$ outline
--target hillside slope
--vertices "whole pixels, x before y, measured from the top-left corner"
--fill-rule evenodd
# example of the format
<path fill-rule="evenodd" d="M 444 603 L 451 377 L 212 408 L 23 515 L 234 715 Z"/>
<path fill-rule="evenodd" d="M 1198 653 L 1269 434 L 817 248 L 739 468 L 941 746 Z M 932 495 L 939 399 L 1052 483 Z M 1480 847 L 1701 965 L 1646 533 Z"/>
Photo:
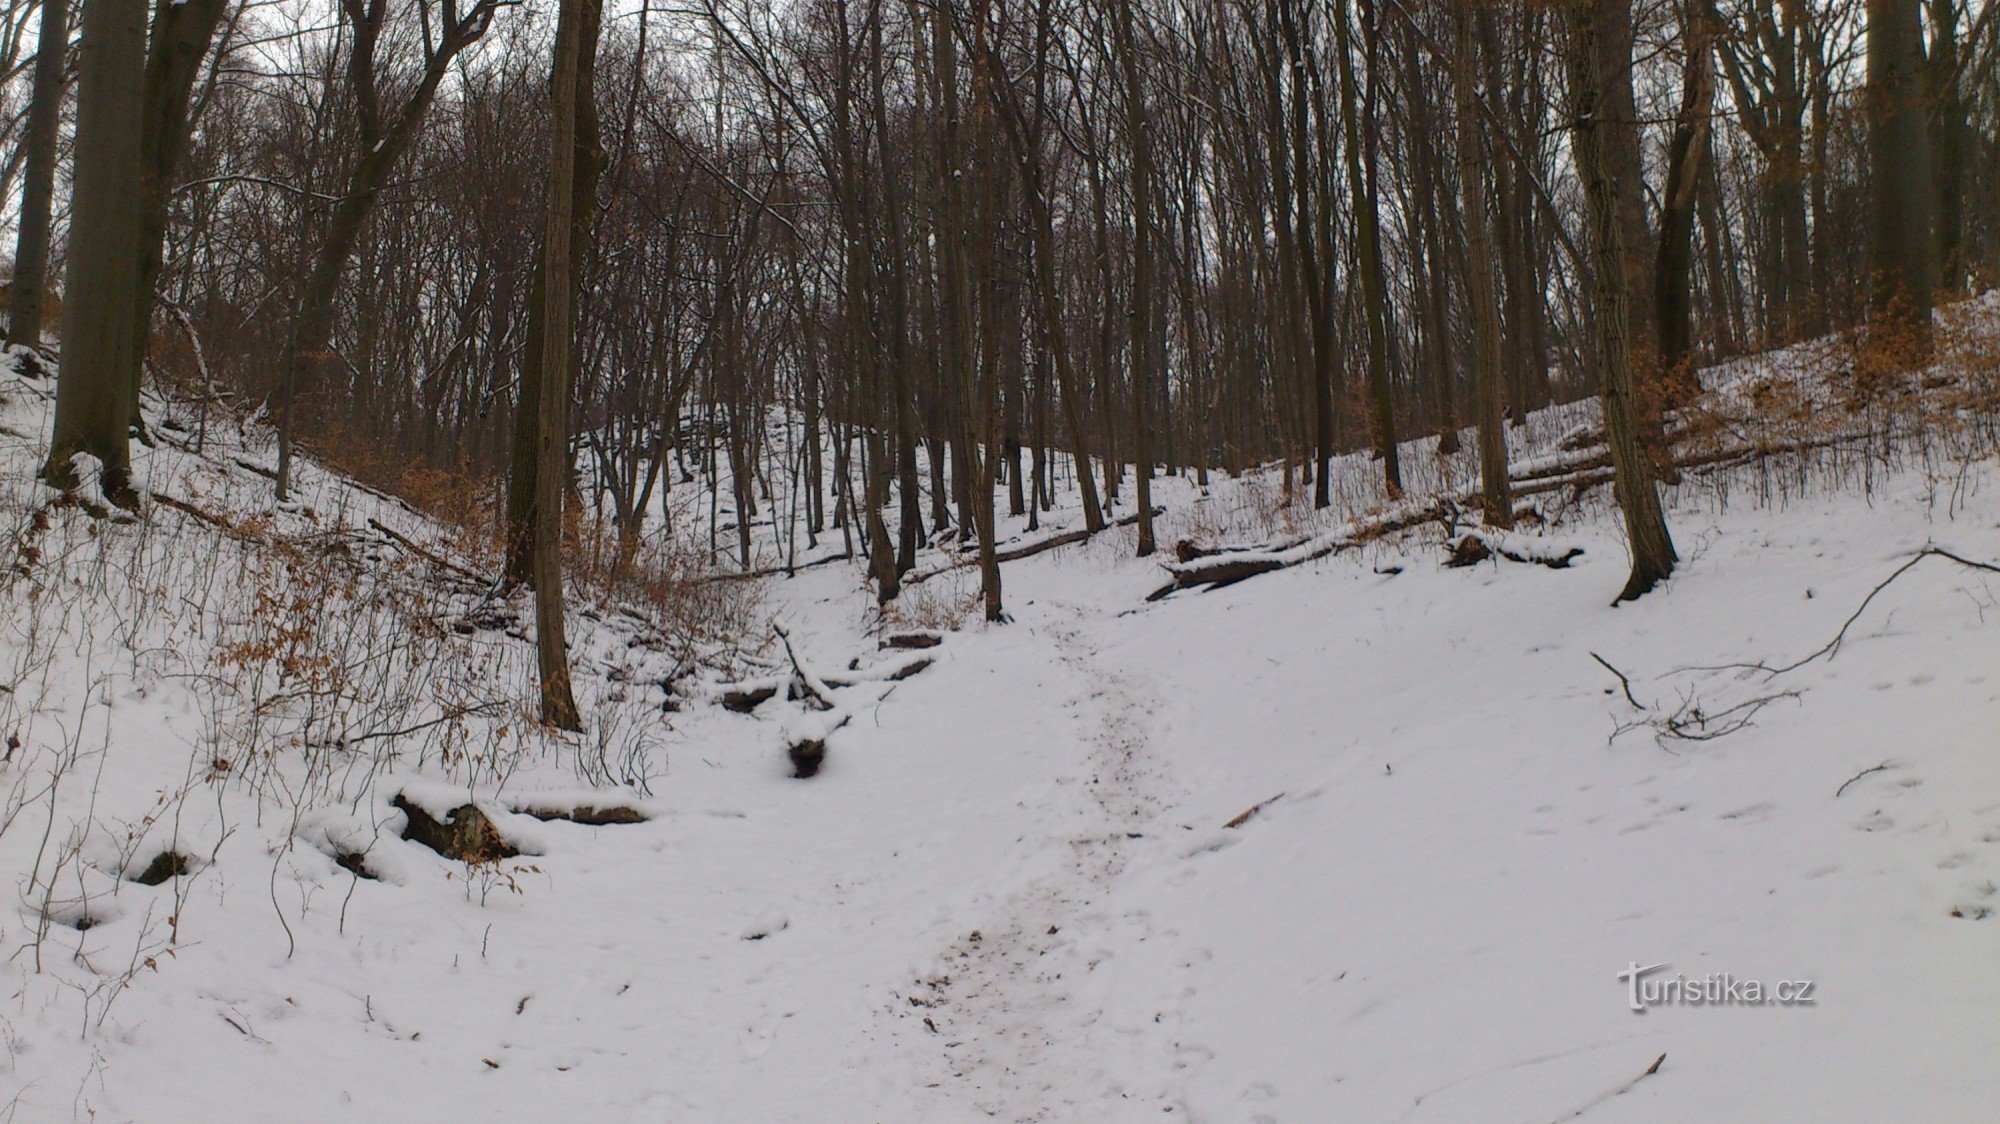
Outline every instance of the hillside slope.
<path fill-rule="evenodd" d="M 1130 529 L 1007 566 L 1010 624 L 949 630 L 925 671 L 894 681 L 860 570 L 847 562 L 764 582 L 756 617 L 779 619 L 820 679 L 857 664 L 827 713 L 779 695 L 742 714 L 715 704 L 724 683 L 790 673 L 777 644 L 746 652 L 602 605 L 575 614 L 580 690 L 592 732 L 562 741 L 525 721 L 533 659 L 520 620 L 430 521 L 314 468 L 297 506 L 271 509 L 252 428 L 196 456 L 169 425 L 137 466 L 158 500 L 140 521 L 93 518 L 29 482 L 47 422 L 46 385 L 7 375 L 0 389 L 0 508 L 13 547 L 0 638 L 0 730 L 19 740 L 1 766 L 0 863 L 15 899 L 1 916 L 0 1085 L 14 1120 L 544 1119 L 561 1115 L 673 1121 L 1990 1119 L 2000 1023 L 2000 756 L 1992 752 L 2000 686 L 1994 576 L 1928 557 L 1856 609 L 1925 543 L 2000 562 L 2000 497 L 1992 461 L 1775 459 L 1688 478 L 1671 496 L 1684 569 L 1656 595 L 1614 610 L 1623 550 L 1600 493 L 1550 496 L 1536 550 L 1583 551 L 1565 570 L 1501 560 L 1449 570 L 1436 524 L 1246 583 L 1147 602 L 1161 571 L 1131 556 Z M 1313 530 L 1263 473 L 1235 481 L 1163 480 L 1164 538 L 1247 539 Z M 1813 983 L 1809 1005 L 1630 1009 L 1621 970 L 1664 963 L 1663 975 Z M 475 801 L 519 855 L 473 869 L 405 839 L 399 797 L 432 815 Z M 946 618 L 977 582 L 936 551 L 912 600 Z M 1585 405 L 1535 418 L 1518 459 L 1555 456 Z M 529 814 L 616 804 L 647 819 L 596 827 Z M 793 779 L 785 747 L 816 732 L 828 748 L 818 776 Z M 132 879 L 167 851 L 185 870 L 150 886 Z M 1438 488 L 1463 478 L 1464 460 L 1435 467 Z M 1345 462 L 1358 496 L 1372 469 Z"/>

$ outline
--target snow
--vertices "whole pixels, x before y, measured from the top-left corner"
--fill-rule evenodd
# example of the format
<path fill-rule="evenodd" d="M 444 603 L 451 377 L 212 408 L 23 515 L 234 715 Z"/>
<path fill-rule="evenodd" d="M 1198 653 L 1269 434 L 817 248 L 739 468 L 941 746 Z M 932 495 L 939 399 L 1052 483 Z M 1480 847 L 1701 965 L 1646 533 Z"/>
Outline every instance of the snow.
<path fill-rule="evenodd" d="M 1991 461 L 1950 473 L 1915 458 L 1892 470 L 1763 463 L 1689 479 L 1668 494 L 1684 566 L 1661 591 L 1615 609 L 1624 546 L 1601 494 L 1494 540 L 1529 558 L 1586 552 L 1570 570 L 1504 563 L 1449 570 L 1435 524 L 1212 591 L 1146 602 L 1161 573 L 1126 528 L 1006 566 L 1007 626 L 965 622 L 924 653 L 880 651 L 858 562 L 765 581 L 755 659 L 634 646 L 640 626 L 616 611 L 573 615 L 578 691 L 593 732 L 567 741 L 527 729 L 533 650 L 501 628 L 451 632 L 397 667 L 464 674 L 380 684 L 338 747 L 314 742 L 304 700 L 264 694 L 255 725 L 205 651 L 264 635 L 228 617 L 249 589 L 290 590 L 220 529 L 153 504 L 137 525 L 60 510 L 38 540 L 48 564 L 0 598 L 0 732 L 22 739 L 0 767 L 0 868 L 15 899 L 0 917 L 0 1086 L 19 1120 L 345 1120 L 365 1117 L 809 1121 L 1990 1120 L 2000 1029 L 2000 758 L 1992 746 L 2000 682 L 1993 578 L 1934 558 L 1883 589 L 1832 655 L 1771 675 L 1825 645 L 1876 585 L 1930 541 L 1973 559 L 2000 559 L 2000 494 Z M 203 460 L 165 445 L 134 458 L 144 488 L 311 536 L 382 523 L 441 549 L 442 534 L 418 516 L 306 465 L 296 512 L 272 511 L 263 478 L 229 468 L 264 451 L 254 430 Z M 1161 541 L 1326 544 L 1366 508 L 1278 512 L 1266 473 L 1235 481 L 1160 480 Z M 442 580 L 379 537 L 352 539 L 385 578 L 330 607 L 328 622 L 369 641 L 399 636 L 391 601 L 458 620 L 481 593 L 406 584 Z M 1660 964 L 1670 973 L 1815 982 L 1811 1006 L 1627 1008 L 1626 966 Z M 48 384 L 0 375 L 0 530 L 25 542 Z M 402 839 L 397 794 L 436 816 L 473 801 L 524 855 L 472 869 Z M 714 705 L 720 685 L 795 677 L 772 619 L 837 708 L 822 712 L 788 691 L 744 715 Z M 1516 461 L 1546 456 L 1590 411 L 1572 406 L 1535 419 Z M 599 828 L 529 814 L 616 802 L 648 818 Z M 189 856 L 189 873 L 149 887 L 125 878 L 169 845 Z M 823 771 L 793 780 L 787 741 L 832 736 Z M 1412 475 L 1460 490 L 1470 457 L 1438 466 L 1411 444 Z M 100 559 L 165 590 L 151 599 L 109 597 Z M 1760 703 L 1745 727 L 1707 740 L 1675 735 Z M 948 572 L 917 589 L 943 607 L 974 589 Z M 699 666 L 663 713 L 670 668 Z M 358 740 L 464 711 L 425 732 Z M 1373 468 L 1350 457 L 1357 497 Z M 365 879 L 335 860 L 363 853 Z"/>

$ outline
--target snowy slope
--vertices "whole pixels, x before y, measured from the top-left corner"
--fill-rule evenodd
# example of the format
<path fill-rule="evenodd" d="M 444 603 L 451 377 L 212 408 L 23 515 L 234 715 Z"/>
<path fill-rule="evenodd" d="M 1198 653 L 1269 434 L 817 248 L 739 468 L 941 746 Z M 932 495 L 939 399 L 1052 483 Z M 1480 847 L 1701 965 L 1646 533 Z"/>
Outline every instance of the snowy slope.
<path fill-rule="evenodd" d="M 594 733 L 554 744 L 524 723 L 533 652 L 502 623 L 408 644 L 414 690 L 347 684 L 325 704 L 254 660 L 242 597 L 325 589 L 256 576 L 265 556 L 203 521 L 158 506 L 134 525 L 48 511 L 37 562 L 5 589 L 0 718 L 23 743 L 1 767 L 0 867 L 15 895 L 0 919 L 0 1100 L 18 1120 L 634 1119 L 672 1121 L 1991 1120 L 2000 1032 L 2000 647 L 1987 620 L 2000 580 L 1932 557 L 1876 596 L 1834 653 L 1777 676 L 1728 664 L 1788 665 L 1827 644 L 1874 587 L 1932 540 L 1970 559 L 2000 560 L 2000 488 L 1988 461 L 1951 473 L 1916 455 L 1903 466 L 1765 464 L 1689 479 L 1672 494 L 1684 569 L 1658 594 L 1613 610 L 1624 555 L 1602 496 L 1551 499 L 1546 541 L 1586 552 L 1566 571 L 1502 561 L 1446 570 L 1437 527 L 1227 588 L 1146 603 L 1160 569 L 1130 556 L 1130 529 L 1006 567 L 1010 625 L 953 630 L 922 675 L 837 689 L 847 712 L 819 777 L 793 780 L 783 746 L 811 715 L 782 697 L 734 714 L 701 692 L 784 666 L 773 646 L 746 658 L 651 634 L 612 610 L 576 616 L 580 688 Z M 445 550 L 425 520 L 315 471 L 298 509 L 270 511 L 252 430 L 220 457 L 163 446 L 139 458 L 150 488 L 278 527 L 292 544 L 342 540 L 369 562 L 319 621 L 370 660 L 425 618 L 453 622 L 505 611 L 401 549 L 367 520 Z M 822 673 L 882 659 L 859 568 L 840 563 L 764 584 L 761 614 L 787 621 L 803 657 Z M 1255 541 L 1332 523 L 1273 505 L 1277 484 L 1262 475 L 1211 488 L 1162 481 L 1163 535 Z M 1622 969 L 1666 962 L 1665 974 L 1814 981 L 1810 1007 L 1628 1009 Z M 401 838 L 396 793 L 441 810 L 475 796 L 523 855 L 474 872 Z M 0 384 L 0 506 L 16 539 L 50 495 L 26 483 L 48 419 L 43 386 Z M 645 823 L 590 827 L 515 814 L 591 783 L 624 782 Z M 149 887 L 118 877 L 171 842 L 193 858 L 189 874 Z M 1537 417 L 1518 459 L 1550 455 L 1588 407 Z M 977 583 L 951 571 L 911 592 L 938 614 Z M 1712 732 L 1766 699 L 1747 727 L 1706 741 L 1660 731 Z M 1438 488 L 1464 480 L 1465 459 L 1421 469 Z M 1371 467 L 1355 457 L 1347 493 L 1364 503 Z M 660 683 L 693 663 L 668 712 Z M 371 880 L 332 858 L 365 850 Z"/>

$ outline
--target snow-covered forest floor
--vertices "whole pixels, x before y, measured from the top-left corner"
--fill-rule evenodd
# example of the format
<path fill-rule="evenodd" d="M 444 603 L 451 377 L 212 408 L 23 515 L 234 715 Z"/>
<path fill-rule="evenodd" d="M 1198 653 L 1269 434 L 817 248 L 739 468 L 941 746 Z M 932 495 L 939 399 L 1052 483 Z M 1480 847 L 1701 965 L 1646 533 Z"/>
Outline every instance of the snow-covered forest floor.
<path fill-rule="evenodd" d="M 2000 1033 L 2000 578 L 1932 555 L 1869 595 L 1927 544 L 2000 563 L 2000 486 L 1982 429 L 1917 435 L 1830 406 L 1811 347 L 1710 373 L 1714 402 L 1756 400 L 1767 444 L 1852 423 L 1876 437 L 1690 472 L 1667 494 L 1683 567 L 1661 591 L 1615 609 L 1625 555 L 1604 491 L 1544 493 L 1531 558 L 1584 551 L 1564 570 L 1500 559 L 1449 569 L 1438 522 L 1247 582 L 1150 601 L 1161 567 L 1132 557 L 1131 527 L 1005 566 L 1008 625 L 978 623 L 975 573 L 927 551 L 901 625 L 942 627 L 942 643 L 920 654 L 888 648 L 857 560 L 750 583 L 689 583 L 679 610 L 580 599 L 571 632 L 587 734 L 564 740 L 534 728 L 527 601 L 500 599 L 442 525 L 310 466 L 295 504 L 272 507 L 261 433 L 216 423 L 196 456 L 187 414 L 160 408 L 137 478 L 155 497 L 142 519 L 95 517 L 31 482 L 47 431 L 51 383 L 0 375 L 0 875 L 0 1120 L 618 1119 L 676 1121 L 1488 1121 L 1992 1119 Z M 1373 464 L 1344 459 L 1342 505 L 1321 517 L 1282 504 L 1275 474 L 1157 483 L 1163 542 L 1294 542 L 1371 504 Z M 1665 965 L 1659 976 L 1813 982 L 1810 1005 L 1628 1007 L 1627 965 Z M 398 801 L 430 817 L 475 801 L 515 855 L 469 868 L 406 839 Z M 791 677 L 774 619 L 836 705 L 823 712 L 782 692 L 745 713 L 719 704 L 728 684 Z M 1516 465 L 1558 463 L 1588 404 L 1551 411 L 1514 433 Z M 1413 486 L 1447 493 L 1467 483 L 1471 453 L 1440 465 L 1412 441 Z M 824 731 L 825 767 L 795 780 L 786 746 Z M 593 827 L 533 813 L 631 820 Z M 1745 438 L 1738 415 L 1706 430 Z"/>

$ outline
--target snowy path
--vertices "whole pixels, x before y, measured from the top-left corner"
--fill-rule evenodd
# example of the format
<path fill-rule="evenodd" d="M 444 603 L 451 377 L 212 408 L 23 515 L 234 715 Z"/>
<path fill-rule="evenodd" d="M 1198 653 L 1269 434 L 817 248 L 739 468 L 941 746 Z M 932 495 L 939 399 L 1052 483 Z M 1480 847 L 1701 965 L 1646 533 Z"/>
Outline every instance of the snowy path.
<path fill-rule="evenodd" d="M 1050 722 L 1048 738 L 1075 744 L 1074 772 L 1053 779 L 1068 799 L 1057 844 L 1065 853 L 1056 870 L 1012 891 L 992 918 L 945 950 L 937 970 L 907 1000 L 940 1048 L 944 1074 L 936 1084 L 946 1103 L 971 1106 L 986 1117 L 1015 1121 L 1057 1121 L 1096 1117 L 1125 1107 L 1137 1118 L 1155 1118 L 1179 1099 L 1170 1085 L 1157 1079 L 1173 1065 L 1155 1040 L 1166 1017 L 1149 1027 L 1123 1025 L 1107 1013 L 1107 994 L 1114 986 L 1108 962 L 1161 936 L 1147 910 L 1112 903 L 1133 860 L 1155 855 L 1178 829 L 1171 819 L 1181 796 L 1164 759 L 1153 747 L 1153 728 L 1164 705 L 1156 688 L 1142 675 L 1121 668 L 1094 641 L 1089 608 L 1056 602 L 1044 619 L 1013 626 L 1028 631 L 1072 690 Z"/>

